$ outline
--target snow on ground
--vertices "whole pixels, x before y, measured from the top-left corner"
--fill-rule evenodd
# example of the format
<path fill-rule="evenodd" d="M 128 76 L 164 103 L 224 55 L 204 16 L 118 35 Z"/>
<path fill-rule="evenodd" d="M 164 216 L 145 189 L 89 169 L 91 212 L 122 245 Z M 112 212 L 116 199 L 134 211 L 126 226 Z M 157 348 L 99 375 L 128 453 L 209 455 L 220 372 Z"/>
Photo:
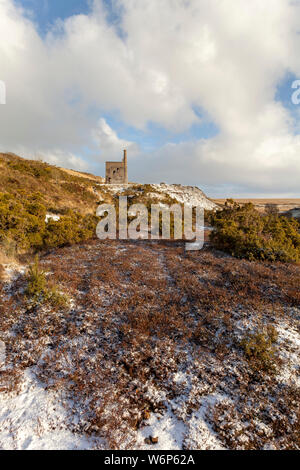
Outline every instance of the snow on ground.
<path fill-rule="evenodd" d="M 208 423 L 206 417 L 208 410 L 208 406 L 213 406 L 217 403 L 224 400 L 224 396 L 217 394 L 213 394 L 203 398 L 201 406 L 199 410 L 193 413 L 188 423 L 188 432 L 186 442 L 190 448 L 202 450 L 224 450 L 224 447 L 217 437 L 216 434 Z"/>
<path fill-rule="evenodd" d="M 60 216 L 51 214 L 46 214 L 45 221 L 47 223 L 52 220 L 52 221 L 56 222 L 60 220 Z"/>
<path fill-rule="evenodd" d="M 84 450 L 101 448 L 101 439 L 97 442 L 94 438 L 74 433 L 68 428 L 66 410 L 57 394 L 44 389 L 43 385 L 38 382 L 31 370 L 27 369 L 24 373 L 20 393 L 0 394 L 0 450 Z M 207 407 L 225 398 L 216 394 L 204 397 L 200 409 L 191 415 L 186 423 L 178 419 L 169 406 L 164 415 L 152 414 L 146 426 L 137 431 L 136 448 L 147 450 L 179 450 L 183 448 L 184 442 L 194 449 L 208 450 L 213 449 L 219 450 L 224 448 L 206 420 Z M 159 440 L 157 444 L 146 443 L 150 436 Z"/>
<path fill-rule="evenodd" d="M 0 449 L 5 450 L 65 450 L 72 449 L 76 450 L 93 449 L 95 445 L 94 439 L 75 434 L 68 429 L 66 422 L 66 411 L 55 394 L 45 390 L 42 385 L 38 383 L 30 369 L 26 369 L 24 375 L 20 393 L 0 394 Z"/>
<path fill-rule="evenodd" d="M 6 353 L 6 347 L 4 342 L 0 340 L 0 372 L 5 369 Z"/>
<path fill-rule="evenodd" d="M 138 431 L 137 443 L 139 448 L 146 450 L 181 450 L 184 437 L 186 431 L 186 427 L 183 422 L 178 420 L 170 409 L 162 416 L 153 414 L 148 422 L 148 425 Z M 144 440 L 150 437 L 159 439 L 157 444 L 146 444 Z"/>
<path fill-rule="evenodd" d="M 282 368 L 278 377 L 278 380 L 287 383 L 294 383 L 298 387 L 300 387 L 299 361 L 300 353 L 300 335 L 298 331 L 290 326 L 287 329 L 287 325 L 283 322 L 276 327 L 279 337 L 279 341 L 282 346 L 281 351 L 281 356 L 285 363 L 285 366 Z"/>
<path fill-rule="evenodd" d="M 162 183 L 158 185 L 154 184 L 151 186 L 159 192 L 162 192 L 167 194 L 171 197 L 177 200 L 178 202 L 186 204 L 188 206 L 200 206 L 208 210 L 212 210 L 217 208 L 216 204 L 208 199 L 204 193 L 197 187 L 177 185 L 170 185 Z"/>
<path fill-rule="evenodd" d="M 154 198 L 161 199 L 167 195 L 176 200 L 180 203 L 184 203 L 188 206 L 198 206 L 202 207 L 207 210 L 212 210 L 217 208 L 217 205 L 209 199 L 207 197 L 198 187 L 188 186 L 184 186 L 177 184 L 168 184 L 163 183 L 159 184 L 151 184 L 152 192 L 148 195 Z M 117 185 L 105 185 L 105 189 L 110 192 L 114 194 L 122 193 L 122 192 L 127 189 L 134 191 L 137 185 L 131 184 L 127 186 Z"/>
<path fill-rule="evenodd" d="M 15 263 L 12 263 L 8 264 L 4 264 L 2 265 L 4 269 L 3 279 L 5 283 L 11 283 L 17 280 L 19 276 L 24 274 L 26 272 L 27 268 L 28 267 Z"/>
<path fill-rule="evenodd" d="M 178 419 L 172 411 L 170 405 L 163 416 L 152 414 L 149 420 L 147 426 L 138 431 L 137 443 L 140 448 L 144 450 L 182 450 L 187 444 L 188 448 L 206 450 L 220 450 L 224 448 L 209 424 L 206 418 L 208 406 L 212 406 L 225 398 L 217 394 L 203 397 L 201 408 L 195 412 L 184 422 Z M 146 442 L 148 437 L 158 438 L 158 443 L 153 445 Z"/>
<path fill-rule="evenodd" d="M 103 188 L 108 191 L 114 194 L 123 192 L 127 189 L 136 186 L 133 184 L 124 185 L 120 184 L 97 184 L 96 186 L 100 187 L 98 188 Z"/>

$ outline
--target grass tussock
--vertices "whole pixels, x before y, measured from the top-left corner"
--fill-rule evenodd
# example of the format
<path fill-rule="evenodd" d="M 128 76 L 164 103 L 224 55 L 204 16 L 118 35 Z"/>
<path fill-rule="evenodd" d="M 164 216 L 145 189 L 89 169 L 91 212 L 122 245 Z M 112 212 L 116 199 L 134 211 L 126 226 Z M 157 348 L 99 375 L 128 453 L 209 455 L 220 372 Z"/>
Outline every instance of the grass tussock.
<path fill-rule="evenodd" d="M 46 273 L 40 269 L 38 256 L 37 256 L 34 264 L 29 267 L 28 272 L 26 276 L 27 285 L 25 291 L 25 295 L 30 303 L 35 306 L 41 304 L 48 304 L 53 307 L 58 308 L 66 308 L 69 304 L 69 299 L 67 295 L 60 292 L 57 286 L 48 282 L 46 278 Z"/>

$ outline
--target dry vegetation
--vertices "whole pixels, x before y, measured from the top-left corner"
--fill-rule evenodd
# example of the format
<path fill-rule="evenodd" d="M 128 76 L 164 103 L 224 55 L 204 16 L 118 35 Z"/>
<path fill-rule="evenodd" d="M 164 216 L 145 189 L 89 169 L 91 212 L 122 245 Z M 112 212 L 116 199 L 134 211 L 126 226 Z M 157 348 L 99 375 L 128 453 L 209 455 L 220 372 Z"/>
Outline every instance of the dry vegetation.
<path fill-rule="evenodd" d="M 200 252 L 185 253 L 182 243 L 120 242 L 102 242 L 98 241 L 54 250 L 42 258 L 36 272 L 21 276 L 10 285 L 2 283 L 0 298 L 1 321 L 0 337 L 6 344 L 8 369 L 1 373 L 1 391 L 17 389 L 23 369 L 31 368 L 45 387 L 58 392 L 68 410 L 69 429 L 99 437 L 106 448 L 133 448 L 138 446 L 137 436 L 151 415 L 162 416 L 167 413 L 184 425 L 183 447 L 187 449 L 203 447 L 192 424 L 200 409 L 208 426 L 222 445 L 230 449 L 300 449 L 299 368 L 294 362 L 295 345 L 286 338 L 285 332 L 299 333 L 300 297 L 300 266 L 295 264 L 261 263 L 235 259 L 208 248 Z M 35 295 L 32 303 L 30 295 L 33 284 L 43 291 L 59 285 L 59 292 L 71 299 L 65 304 L 47 302 L 43 295 Z"/>
<path fill-rule="evenodd" d="M 26 160 L 12 154 L 0 154 L 0 193 L 11 194 L 20 200 L 30 194 L 39 193 L 42 197 L 43 202 L 48 211 L 59 214 L 64 214 L 67 210 L 72 209 L 78 211 L 81 215 L 90 214 L 94 214 L 100 198 L 106 194 L 104 189 L 99 187 L 100 180 L 98 180 L 92 175 L 66 170 L 38 161 Z"/>

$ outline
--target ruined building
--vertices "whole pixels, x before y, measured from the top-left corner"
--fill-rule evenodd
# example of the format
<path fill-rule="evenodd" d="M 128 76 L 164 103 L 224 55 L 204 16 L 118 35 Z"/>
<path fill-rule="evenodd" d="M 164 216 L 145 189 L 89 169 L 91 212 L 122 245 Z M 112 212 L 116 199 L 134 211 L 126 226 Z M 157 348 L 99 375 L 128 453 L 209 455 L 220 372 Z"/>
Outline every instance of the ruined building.
<path fill-rule="evenodd" d="M 105 180 L 106 184 L 128 184 L 128 180 L 127 159 L 127 150 L 124 150 L 124 157 L 122 162 L 106 162 L 106 178 Z"/>

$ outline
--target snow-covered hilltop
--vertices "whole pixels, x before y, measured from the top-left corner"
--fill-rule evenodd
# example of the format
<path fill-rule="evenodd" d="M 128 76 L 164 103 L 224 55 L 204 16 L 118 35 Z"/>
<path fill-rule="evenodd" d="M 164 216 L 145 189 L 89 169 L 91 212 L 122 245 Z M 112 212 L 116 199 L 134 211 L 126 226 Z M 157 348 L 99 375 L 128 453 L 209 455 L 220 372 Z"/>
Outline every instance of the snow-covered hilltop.
<path fill-rule="evenodd" d="M 202 190 L 197 187 L 193 186 L 183 186 L 179 184 L 168 185 L 168 184 L 163 183 L 161 184 L 152 184 L 153 188 L 157 190 L 158 193 L 167 193 L 171 197 L 181 203 L 184 203 L 191 206 L 200 206 L 208 210 L 212 210 L 217 208 L 218 206 L 206 196 Z"/>
<path fill-rule="evenodd" d="M 146 196 L 150 199 L 159 200 L 165 203 L 166 198 L 170 199 L 170 202 L 175 200 L 179 203 L 183 203 L 189 206 L 200 206 L 207 210 L 213 210 L 219 208 L 216 204 L 208 198 L 202 190 L 194 186 L 185 186 L 178 184 L 170 184 L 163 183 L 159 184 L 129 184 L 128 186 L 118 185 L 98 185 L 99 188 L 102 188 L 109 193 L 116 195 L 125 193 L 130 197 L 141 198 Z"/>

